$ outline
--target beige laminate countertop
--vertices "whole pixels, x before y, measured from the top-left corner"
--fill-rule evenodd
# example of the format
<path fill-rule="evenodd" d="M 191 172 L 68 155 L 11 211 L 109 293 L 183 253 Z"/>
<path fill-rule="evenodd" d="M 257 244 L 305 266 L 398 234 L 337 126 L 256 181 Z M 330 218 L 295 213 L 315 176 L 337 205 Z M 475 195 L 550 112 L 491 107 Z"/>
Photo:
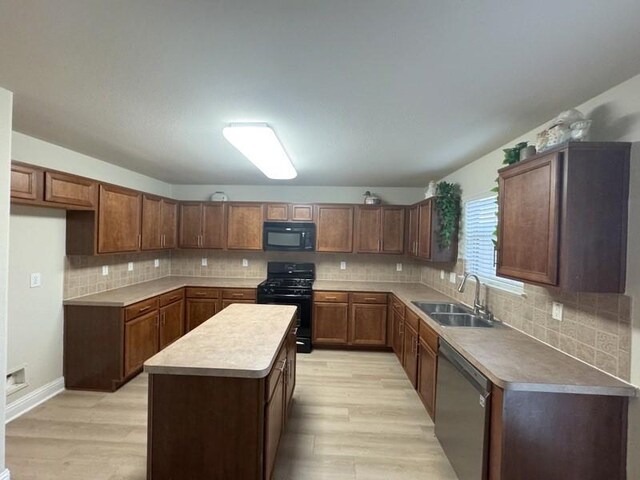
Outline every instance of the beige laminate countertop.
<path fill-rule="evenodd" d="M 421 284 L 374 282 L 315 281 L 314 290 L 385 292 L 393 293 L 425 323 L 433 329 L 496 385 L 506 390 L 549 392 L 623 396 L 636 396 L 637 391 L 635 387 L 555 349 L 515 329 L 501 325 L 495 328 L 475 328 L 443 327 L 410 302 L 415 301 L 445 301 L 458 302 L 449 297 Z"/>
<path fill-rule="evenodd" d="M 189 375 L 246 378 L 263 378 L 269 373 L 282 344 L 285 340 L 294 320 L 297 307 L 288 305 L 232 304 L 145 362 L 144 370 L 151 374 Z"/>
<path fill-rule="evenodd" d="M 241 288 L 255 288 L 264 279 L 258 278 L 234 278 L 212 277 L 167 276 L 163 278 L 94 294 L 65 300 L 63 305 L 90 306 L 105 306 L 124 307 L 173 290 L 187 286 L 198 287 Z"/>

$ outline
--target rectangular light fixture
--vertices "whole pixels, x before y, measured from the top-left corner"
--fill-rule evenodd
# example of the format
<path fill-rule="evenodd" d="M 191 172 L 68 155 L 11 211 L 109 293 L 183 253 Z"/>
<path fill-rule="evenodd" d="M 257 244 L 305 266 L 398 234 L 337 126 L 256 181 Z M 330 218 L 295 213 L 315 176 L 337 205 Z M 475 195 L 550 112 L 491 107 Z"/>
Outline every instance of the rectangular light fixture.
<path fill-rule="evenodd" d="M 235 123 L 223 128 L 223 136 L 269 178 L 281 180 L 295 178 L 297 173 L 282 145 L 272 128 L 265 123 Z"/>

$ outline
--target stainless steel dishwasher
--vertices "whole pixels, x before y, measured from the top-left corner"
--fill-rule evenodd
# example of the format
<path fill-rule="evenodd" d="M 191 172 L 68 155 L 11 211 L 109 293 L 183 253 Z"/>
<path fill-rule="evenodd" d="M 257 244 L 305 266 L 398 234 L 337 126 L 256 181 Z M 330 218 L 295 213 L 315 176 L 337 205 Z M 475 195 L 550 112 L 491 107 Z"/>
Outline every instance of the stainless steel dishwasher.
<path fill-rule="evenodd" d="M 435 433 L 443 449 L 460 480 L 483 480 L 487 478 L 488 451 L 488 428 L 490 405 L 491 382 L 449 344 L 441 338 L 438 356 L 435 427 Z"/>

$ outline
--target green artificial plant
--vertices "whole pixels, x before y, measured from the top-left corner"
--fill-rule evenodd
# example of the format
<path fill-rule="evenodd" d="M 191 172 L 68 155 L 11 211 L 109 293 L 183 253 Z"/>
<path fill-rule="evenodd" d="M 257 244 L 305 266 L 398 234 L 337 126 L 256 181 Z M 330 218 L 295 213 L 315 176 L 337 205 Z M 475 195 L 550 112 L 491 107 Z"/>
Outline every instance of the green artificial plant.
<path fill-rule="evenodd" d="M 445 249 L 450 247 L 457 231 L 460 218 L 461 208 L 461 197 L 460 188 L 458 184 L 442 181 L 437 184 L 435 204 L 439 220 L 439 227 L 438 244 L 440 248 Z"/>

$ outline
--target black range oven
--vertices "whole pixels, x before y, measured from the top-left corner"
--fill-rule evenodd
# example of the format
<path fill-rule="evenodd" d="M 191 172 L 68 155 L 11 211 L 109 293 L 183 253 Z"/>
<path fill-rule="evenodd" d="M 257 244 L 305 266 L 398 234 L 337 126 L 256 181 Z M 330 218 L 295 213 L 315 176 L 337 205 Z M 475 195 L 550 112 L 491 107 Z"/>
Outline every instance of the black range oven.
<path fill-rule="evenodd" d="M 297 351 L 301 353 L 310 353 L 312 348 L 311 342 L 312 322 L 312 287 L 315 276 L 315 265 L 311 263 L 300 263 L 268 262 L 267 279 L 257 287 L 257 304 L 275 304 L 294 305 L 298 307 L 297 313 L 298 317 L 297 324 Z"/>

